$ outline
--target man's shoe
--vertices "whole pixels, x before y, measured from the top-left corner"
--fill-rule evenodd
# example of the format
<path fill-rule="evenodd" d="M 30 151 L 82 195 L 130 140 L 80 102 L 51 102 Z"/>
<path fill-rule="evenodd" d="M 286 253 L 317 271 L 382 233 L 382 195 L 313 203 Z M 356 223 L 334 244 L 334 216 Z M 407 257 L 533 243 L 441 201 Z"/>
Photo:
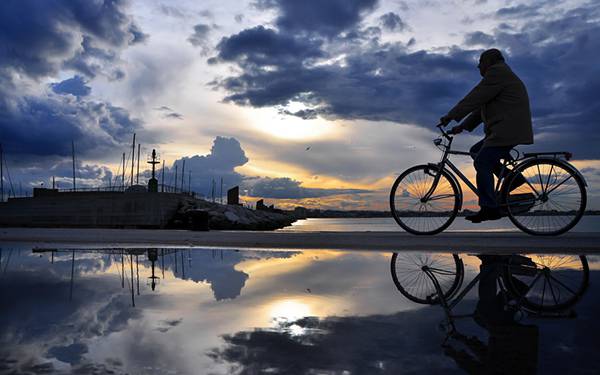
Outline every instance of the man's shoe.
<path fill-rule="evenodd" d="M 499 209 L 497 208 L 482 207 L 480 211 L 472 215 L 465 216 L 465 219 L 470 221 L 474 223 L 480 223 L 484 221 L 497 220 L 503 217 Z"/>

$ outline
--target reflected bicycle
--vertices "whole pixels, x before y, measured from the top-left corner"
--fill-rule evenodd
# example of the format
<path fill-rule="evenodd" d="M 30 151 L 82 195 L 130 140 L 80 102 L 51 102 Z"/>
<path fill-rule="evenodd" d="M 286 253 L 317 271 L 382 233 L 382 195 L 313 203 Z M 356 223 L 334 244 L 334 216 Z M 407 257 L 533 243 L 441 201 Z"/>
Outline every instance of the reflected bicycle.
<path fill-rule="evenodd" d="M 502 213 L 507 216 L 514 225 L 524 232 L 533 235 L 557 235 L 567 232 L 576 225 L 584 214 L 587 202 L 586 183 L 580 172 L 569 161 L 573 154 L 567 152 L 520 153 L 513 148 L 509 156 L 502 161 L 502 170 L 495 186 L 496 193 Z M 453 137 L 443 129 L 443 124 L 436 125 L 441 133 L 441 137 L 434 140 L 434 144 L 444 153 L 440 162 L 414 166 L 403 172 L 395 181 L 392 187 L 389 198 L 391 213 L 397 223 L 407 232 L 418 235 L 431 235 L 439 233 L 449 227 L 463 206 L 463 192 L 457 177 L 478 197 L 478 190 L 468 179 L 449 159 L 449 155 L 472 155 L 468 152 L 451 150 Z"/>
<path fill-rule="evenodd" d="M 589 270 L 587 258 L 581 255 L 509 255 L 501 257 L 502 270 L 499 274 L 498 281 L 499 288 L 511 303 L 513 310 L 539 316 L 551 316 L 565 312 L 578 302 L 587 289 L 589 282 Z M 451 255 L 435 253 L 418 254 L 410 253 L 394 253 L 391 260 L 391 276 L 396 287 L 407 299 L 420 304 L 441 305 L 445 311 L 449 328 L 454 330 L 454 319 L 473 315 L 453 315 L 452 310 L 479 281 L 482 277 L 480 273 L 459 293 L 464 277 L 464 263 L 456 253 Z"/>

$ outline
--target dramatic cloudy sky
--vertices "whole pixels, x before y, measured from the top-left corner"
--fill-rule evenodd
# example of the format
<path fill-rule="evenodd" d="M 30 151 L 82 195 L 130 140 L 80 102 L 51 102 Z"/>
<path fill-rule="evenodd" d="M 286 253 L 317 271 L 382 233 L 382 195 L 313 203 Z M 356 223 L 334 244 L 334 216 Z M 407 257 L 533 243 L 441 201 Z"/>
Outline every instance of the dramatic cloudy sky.
<path fill-rule="evenodd" d="M 0 140 L 5 152 L 14 190 L 49 183 L 55 175 L 60 187 L 70 187 L 71 140 L 75 143 L 80 187 L 118 182 L 120 160 L 135 133 L 142 144 L 143 159 L 155 147 L 166 162 L 166 183 L 174 184 L 174 165 L 187 172 L 192 171 L 192 189 L 208 195 L 214 178 L 219 192 L 221 177 L 225 188 L 240 184 L 248 202 L 263 197 L 281 206 L 337 207 L 346 209 L 386 208 L 387 192 L 395 176 L 410 165 L 440 158 L 432 143 L 436 121 L 480 79 L 476 68 L 479 52 L 492 46 L 504 51 L 509 64 L 527 85 L 532 105 L 537 143 L 522 150 L 572 150 L 591 187 L 592 205 L 598 208 L 597 185 L 600 181 L 600 136 L 596 129 L 600 116 L 600 51 L 600 3 L 593 1 L 516 1 L 494 0 L 438 1 L 354 0 L 205 0 L 201 1 L 117 0 L 5 0 L 0 3 Z M 466 148 L 481 137 L 481 130 L 459 138 L 458 145 Z"/>

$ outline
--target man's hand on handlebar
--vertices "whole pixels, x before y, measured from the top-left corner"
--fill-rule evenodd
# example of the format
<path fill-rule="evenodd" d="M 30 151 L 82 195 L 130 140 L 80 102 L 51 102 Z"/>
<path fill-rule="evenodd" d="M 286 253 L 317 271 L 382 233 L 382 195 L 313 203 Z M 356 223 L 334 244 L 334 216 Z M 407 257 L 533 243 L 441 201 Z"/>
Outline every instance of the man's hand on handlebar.
<path fill-rule="evenodd" d="M 453 119 L 450 117 L 446 115 L 445 115 L 440 118 L 440 124 L 444 126 L 447 126 Z"/>
<path fill-rule="evenodd" d="M 459 125 L 455 126 L 448 131 L 448 133 L 454 135 L 462 133 L 465 129 L 462 125 Z"/>

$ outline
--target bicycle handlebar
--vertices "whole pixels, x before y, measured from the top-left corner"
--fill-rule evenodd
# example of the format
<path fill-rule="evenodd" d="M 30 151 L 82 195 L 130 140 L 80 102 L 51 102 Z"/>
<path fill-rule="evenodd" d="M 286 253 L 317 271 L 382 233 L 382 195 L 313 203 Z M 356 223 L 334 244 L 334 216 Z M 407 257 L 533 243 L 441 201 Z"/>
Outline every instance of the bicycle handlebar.
<path fill-rule="evenodd" d="M 439 129 L 442 134 L 446 139 L 450 140 L 452 137 L 449 133 L 444 130 L 444 127 L 448 125 L 447 124 L 439 123 L 439 124 L 435 126 Z"/>

